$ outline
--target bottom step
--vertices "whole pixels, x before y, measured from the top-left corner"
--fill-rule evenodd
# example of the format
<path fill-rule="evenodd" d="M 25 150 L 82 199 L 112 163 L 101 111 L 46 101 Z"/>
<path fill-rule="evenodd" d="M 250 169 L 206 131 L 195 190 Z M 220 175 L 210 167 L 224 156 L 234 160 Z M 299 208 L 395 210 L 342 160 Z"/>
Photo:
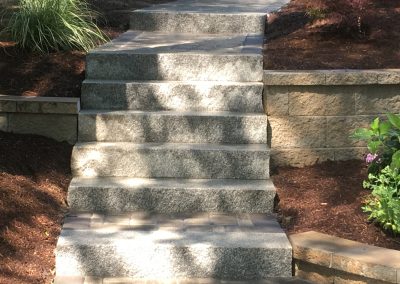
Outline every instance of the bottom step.
<path fill-rule="evenodd" d="M 287 277 L 292 275 L 292 251 L 291 246 L 286 236 L 272 216 L 256 214 L 231 214 L 213 213 L 190 215 L 148 215 L 144 213 L 136 213 L 124 216 L 79 215 L 67 218 L 57 245 L 56 254 L 56 276 L 64 276 L 129 277 L 136 279 L 193 279 L 254 280 L 259 280 L 271 277 Z"/>

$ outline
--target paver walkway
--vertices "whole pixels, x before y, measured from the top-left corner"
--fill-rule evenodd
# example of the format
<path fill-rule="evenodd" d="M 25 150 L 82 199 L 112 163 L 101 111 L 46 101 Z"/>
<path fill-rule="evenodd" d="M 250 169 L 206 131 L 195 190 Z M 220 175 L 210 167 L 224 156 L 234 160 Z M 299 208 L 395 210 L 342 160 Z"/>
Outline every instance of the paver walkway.
<path fill-rule="evenodd" d="M 56 251 L 56 271 L 58 281 L 120 281 L 127 282 L 150 279 L 184 281 L 257 280 L 291 276 L 292 250 L 287 238 L 272 215 L 275 188 L 269 178 L 269 150 L 267 146 L 267 120 L 262 107 L 262 82 L 263 66 L 262 47 L 265 18 L 267 13 L 280 7 L 286 1 L 246 0 L 195 1 L 191 0 L 168 3 L 132 12 L 131 29 L 119 38 L 90 52 L 87 57 L 87 78 L 82 87 L 82 110 L 79 116 L 79 141 L 74 148 L 72 160 L 73 181 L 70 186 L 68 198 L 71 214 L 66 220 Z"/>

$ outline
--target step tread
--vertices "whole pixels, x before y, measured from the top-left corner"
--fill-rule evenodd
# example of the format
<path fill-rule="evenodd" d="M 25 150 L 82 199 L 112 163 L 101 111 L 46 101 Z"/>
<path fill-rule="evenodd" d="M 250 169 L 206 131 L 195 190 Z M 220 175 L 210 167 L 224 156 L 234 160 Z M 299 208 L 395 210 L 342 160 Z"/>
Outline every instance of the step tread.
<path fill-rule="evenodd" d="M 118 80 L 96 79 L 85 79 L 82 84 L 128 84 L 151 85 L 169 85 L 173 84 L 182 85 L 190 85 L 213 86 L 258 86 L 265 85 L 261 82 L 251 82 L 229 81 L 207 81 L 185 80 L 186 81 L 167 80 L 163 81 L 159 80 Z"/>
<path fill-rule="evenodd" d="M 58 244 L 60 246 L 73 244 L 90 245 L 109 244 L 111 240 L 118 241 L 123 240 L 134 243 L 138 246 L 153 242 L 158 245 L 186 247 L 202 243 L 207 246 L 226 248 L 240 247 L 245 248 L 279 248 L 290 249 L 291 246 L 284 232 L 273 215 L 261 214 L 237 214 L 215 213 L 170 214 L 151 214 L 144 212 L 137 212 L 132 214 L 116 215 L 85 214 L 70 216 L 65 219 L 64 226 Z"/>
<path fill-rule="evenodd" d="M 189 116 L 208 117 L 212 118 L 213 117 L 257 117 L 266 119 L 266 115 L 263 113 L 250 113 L 242 112 L 220 111 L 188 111 L 166 110 L 147 111 L 145 110 L 111 110 L 93 109 L 88 110 L 81 110 L 79 114 L 82 115 L 146 115 L 151 116 L 149 115 L 170 116 Z"/>
<path fill-rule="evenodd" d="M 267 0 L 254 0 L 246 1 L 245 6 L 241 0 L 227 0 L 223 1 L 207 0 L 196 1 L 196 2 L 184 0 L 177 0 L 171 6 L 171 3 L 161 4 L 148 7 L 134 11 L 133 13 L 151 13 L 155 12 L 164 13 L 204 13 L 223 14 L 221 15 L 230 14 L 236 15 L 239 14 L 252 14 L 256 15 L 259 14 L 264 15 L 279 8 L 288 1 Z"/>
<path fill-rule="evenodd" d="M 97 177 L 93 178 L 83 177 L 74 177 L 70 184 L 70 188 L 88 187 L 109 188 L 133 188 L 131 189 L 147 187 L 145 188 L 164 189 L 191 189 L 208 191 L 219 190 L 227 190 L 266 191 L 271 191 L 275 192 L 275 188 L 271 180 L 250 180 L 228 179 L 190 179 L 168 178 L 141 178 L 119 177 Z"/>
<path fill-rule="evenodd" d="M 206 143 L 202 144 L 186 143 L 143 143 L 121 142 L 79 142 L 75 144 L 75 148 L 83 148 L 87 147 L 100 148 L 116 147 L 123 148 L 127 148 L 135 150 L 147 149 L 150 150 L 195 150 L 202 151 L 200 150 L 215 151 L 269 151 L 269 147 L 265 144 L 210 144 Z"/>
<path fill-rule="evenodd" d="M 89 54 L 105 53 L 140 54 L 177 54 L 181 55 L 188 54 L 217 55 L 243 55 L 262 56 L 263 36 L 251 34 L 242 35 L 234 34 L 227 35 L 215 34 L 199 34 L 175 32 L 145 31 L 129 30 L 112 41 L 92 50 Z"/>

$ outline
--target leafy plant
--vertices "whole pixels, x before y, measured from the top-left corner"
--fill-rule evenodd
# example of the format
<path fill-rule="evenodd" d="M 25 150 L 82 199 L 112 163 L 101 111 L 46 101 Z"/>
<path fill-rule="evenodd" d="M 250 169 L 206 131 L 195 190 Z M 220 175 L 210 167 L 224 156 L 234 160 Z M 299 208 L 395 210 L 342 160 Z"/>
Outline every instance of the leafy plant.
<path fill-rule="evenodd" d="M 377 175 L 369 174 L 368 179 L 363 184 L 364 188 L 372 189 L 371 195 L 366 201 L 363 211 L 369 213 L 369 218 L 378 222 L 386 229 L 392 230 L 396 234 L 400 233 L 400 180 L 399 169 L 387 166 Z"/>
<path fill-rule="evenodd" d="M 17 45 L 24 49 L 46 53 L 55 50 L 67 50 L 74 49 L 87 51 L 97 45 L 98 43 L 106 41 L 106 38 L 93 21 L 97 13 L 90 9 L 87 3 L 83 0 L 20 0 L 18 9 L 12 13 L 4 32 L 10 34 L 11 40 L 15 41 Z"/>
<path fill-rule="evenodd" d="M 393 168 L 400 168 L 400 116 L 392 114 L 387 114 L 388 121 L 381 121 L 380 118 L 376 118 L 371 124 L 369 128 L 360 128 L 355 131 L 352 137 L 356 139 L 366 141 L 368 149 L 371 152 L 367 156 L 366 160 L 369 165 L 369 172 L 373 173 L 377 173 L 382 169 L 389 165 Z"/>

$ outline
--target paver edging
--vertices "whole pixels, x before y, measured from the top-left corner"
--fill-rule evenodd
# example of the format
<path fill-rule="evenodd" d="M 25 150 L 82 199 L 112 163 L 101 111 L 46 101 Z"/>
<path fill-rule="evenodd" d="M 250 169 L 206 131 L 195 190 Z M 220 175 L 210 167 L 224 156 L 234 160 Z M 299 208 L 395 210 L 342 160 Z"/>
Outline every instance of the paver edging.
<path fill-rule="evenodd" d="M 358 281 L 365 283 L 400 283 L 400 251 L 377 247 L 316 232 L 312 231 L 288 236 L 293 248 L 295 276 L 320 283 L 352 283 Z"/>

